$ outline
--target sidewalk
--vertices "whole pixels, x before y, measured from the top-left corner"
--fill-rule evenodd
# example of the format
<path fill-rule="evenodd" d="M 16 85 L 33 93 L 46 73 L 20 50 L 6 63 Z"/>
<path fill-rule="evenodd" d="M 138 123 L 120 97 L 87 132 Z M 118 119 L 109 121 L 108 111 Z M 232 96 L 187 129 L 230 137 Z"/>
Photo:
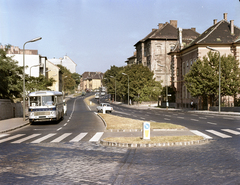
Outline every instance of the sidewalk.
<path fill-rule="evenodd" d="M 0 133 L 6 132 L 17 129 L 18 128 L 25 126 L 29 124 L 30 124 L 28 120 L 24 121 L 23 122 L 23 118 L 21 117 L 19 118 L 14 118 L 2 120 L 0 120 Z"/>

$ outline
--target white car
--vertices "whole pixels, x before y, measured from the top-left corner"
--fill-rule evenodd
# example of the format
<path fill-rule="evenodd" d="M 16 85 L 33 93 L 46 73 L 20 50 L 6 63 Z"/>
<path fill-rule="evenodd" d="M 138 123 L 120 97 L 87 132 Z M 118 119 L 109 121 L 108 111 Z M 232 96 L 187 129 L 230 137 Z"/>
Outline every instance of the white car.
<path fill-rule="evenodd" d="M 101 94 L 101 96 L 104 96 L 105 94 L 106 93 L 102 91 Z"/>
<path fill-rule="evenodd" d="M 97 112 L 103 112 L 103 108 L 105 108 L 106 112 L 110 112 L 110 114 L 113 110 L 113 106 L 112 108 L 109 103 L 101 103 L 99 107 L 98 105 L 96 109 L 97 109 Z"/>

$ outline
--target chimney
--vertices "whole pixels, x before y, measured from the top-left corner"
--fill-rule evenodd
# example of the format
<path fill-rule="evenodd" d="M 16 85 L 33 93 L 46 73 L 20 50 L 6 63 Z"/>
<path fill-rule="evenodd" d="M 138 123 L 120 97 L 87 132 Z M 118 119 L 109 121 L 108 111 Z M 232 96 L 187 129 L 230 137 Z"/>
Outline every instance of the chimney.
<path fill-rule="evenodd" d="M 234 20 L 230 20 L 230 25 L 231 33 L 233 36 L 234 32 Z"/>
<path fill-rule="evenodd" d="M 177 20 L 170 20 L 170 24 L 176 28 L 177 28 Z"/>
<path fill-rule="evenodd" d="M 190 29 L 196 32 L 196 28 L 192 28 Z"/>
<path fill-rule="evenodd" d="M 182 42 L 182 28 L 179 28 L 178 31 L 178 37 L 180 49 L 182 49 L 183 45 Z"/>
<path fill-rule="evenodd" d="M 158 24 L 159 29 L 161 29 L 163 26 L 163 24 L 161 23 Z"/>
<path fill-rule="evenodd" d="M 217 19 L 214 19 L 213 21 L 213 25 L 217 24 Z"/>
<path fill-rule="evenodd" d="M 222 14 L 224 15 L 224 20 L 228 21 L 227 20 L 227 13 Z"/>

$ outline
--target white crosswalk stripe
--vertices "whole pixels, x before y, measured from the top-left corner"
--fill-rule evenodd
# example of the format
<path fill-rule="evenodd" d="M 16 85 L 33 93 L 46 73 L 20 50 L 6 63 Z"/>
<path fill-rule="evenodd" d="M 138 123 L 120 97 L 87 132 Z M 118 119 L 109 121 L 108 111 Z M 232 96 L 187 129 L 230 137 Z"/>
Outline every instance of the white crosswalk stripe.
<path fill-rule="evenodd" d="M 0 140 L 0 143 L 7 142 L 5 141 L 13 140 L 14 139 L 22 136 L 26 134 L 18 134 L 13 136 Z"/>
<path fill-rule="evenodd" d="M 232 138 L 232 136 L 227 135 L 217 131 L 213 130 L 206 130 L 206 131 L 218 136 L 222 138 Z"/>
<path fill-rule="evenodd" d="M 71 140 L 69 141 L 72 142 L 78 142 L 82 139 L 88 134 L 86 133 L 80 133 L 80 134 Z"/>
<path fill-rule="evenodd" d="M 11 143 L 21 143 L 28 140 L 38 136 L 42 134 L 33 134 L 29 136 L 18 140 Z"/>
<path fill-rule="evenodd" d="M 99 132 L 95 134 L 89 141 L 91 142 L 95 142 L 99 141 L 99 140 L 103 134 L 105 132 Z"/>
<path fill-rule="evenodd" d="M 199 136 L 201 136 L 205 138 L 206 139 L 213 139 L 213 138 L 199 131 L 195 130 L 190 130 L 191 132 Z"/>
<path fill-rule="evenodd" d="M 220 129 L 226 132 L 228 132 L 235 135 L 240 135 L 240 132 L 229 129 Z"/>
<path fill-rule="evenodd" d="M 61 141 L 73 133 L 66 133 L 57 138 L 50 142 L 53 143 L 60 142 Z"/>
<path fill-rule="evenodd" d="M 8 134 L 0 134 L 0 138 L 3 137 L 10 135 Z"/>
<path fill-rule="evenodd" d="M 49 134 L 43 137 L 31 142 L 32 143 L 39 143 L 55 135 L 56 135 L 56 133 L 52 133 L 50 134 Z"/>

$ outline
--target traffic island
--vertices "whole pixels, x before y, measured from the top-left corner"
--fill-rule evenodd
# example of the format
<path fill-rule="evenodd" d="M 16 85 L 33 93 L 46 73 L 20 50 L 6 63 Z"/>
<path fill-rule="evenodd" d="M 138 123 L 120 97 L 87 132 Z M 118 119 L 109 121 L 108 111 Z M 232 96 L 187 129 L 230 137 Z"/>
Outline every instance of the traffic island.
<path fill-rule="evenodd" d="M 185 127 L 179 125 L 168 123 L 149 122 L 151 125 L 151 132 L 155 130 L 160 131 L 164 131 L 170 133 L 176 133 L 176 136 L 172 136 L 172 134 L 168 136 L 154 136 L 149 139 L 142 139 L 142 137 L 131 137 L 130 133 L 137 132 L 142 132 L 143 122 L 142 120 L 138 120 L 127 118 L 117 116 L 109 114 L 103 114 L 99 113 L 98 115 L 102 118 L 106 127 L 106 132 L 112 132 L 113 137 L 108 137 L 101 139 L 100 143 L 105 146 L 126 147 L 152 147 L 175 146 L 183 146 L 201 144 L 206 143 L 209 141 L 201 136 L 193 135 L 178 135 L 179 132 L 187 131 L 191 132 Z M 119 136 L 122 132 L 123 137 Z"/>

